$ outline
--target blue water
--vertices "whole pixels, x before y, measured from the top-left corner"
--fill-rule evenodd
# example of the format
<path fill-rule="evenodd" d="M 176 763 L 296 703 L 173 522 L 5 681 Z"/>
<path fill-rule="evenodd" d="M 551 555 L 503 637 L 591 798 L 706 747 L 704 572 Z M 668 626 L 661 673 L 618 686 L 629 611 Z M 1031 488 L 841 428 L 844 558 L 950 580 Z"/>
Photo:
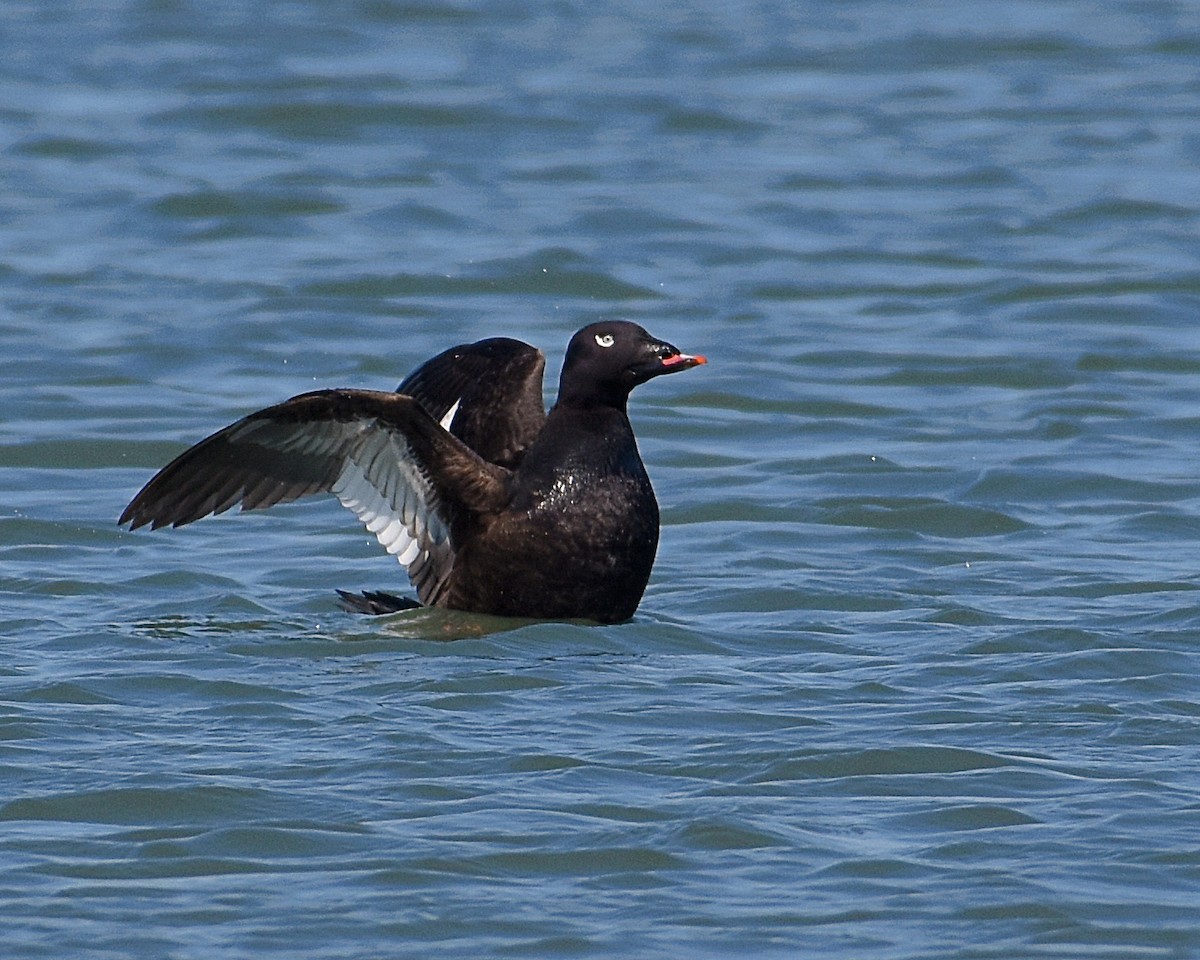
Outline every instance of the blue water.
<path fill-rule="evenodd" d="M 1200 7 L 1188 2 L 626 3 L 41 0 L 0 10 L 0 909 L 4 958 L 455 957 L 1190 958 L 1200 956 L 1200 463 Z M 335 502 L 317 501 L 150 534 L 116 529 L 124 503 L 173 454 L 244 413 L 318 386 L 392 387 L 416 364 L 454 342 L 517 335 L 548 351 L 550 396 L 564 344 L 580 324 L 613 315 L 636 320 L 711 364 L 640 388 L 630 409 L 663 509 L 663 542 L 647 597 L 633 622 L 611 627 L 501 623 L 433 610 L 370 620 L 339 612 L 333 588 L 401 590 L 402 572 Z"/>

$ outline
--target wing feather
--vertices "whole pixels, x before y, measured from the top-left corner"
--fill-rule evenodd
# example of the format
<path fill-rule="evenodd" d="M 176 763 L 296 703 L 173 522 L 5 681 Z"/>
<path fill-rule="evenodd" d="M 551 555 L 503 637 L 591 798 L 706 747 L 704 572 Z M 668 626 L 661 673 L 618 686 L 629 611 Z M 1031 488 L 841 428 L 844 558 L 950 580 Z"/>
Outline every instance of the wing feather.
<path fill-rule="evenodd" d="M 450 348 L 421 365 L 399 385 L 398 392 L 414 397 L 442 426 L 489 462 L 515 468 L 546 421 L 542 390 L 545 357 L 538 348 L 511 338 L 490 338 Z"/>
<path fill-rule="evenodd" d="M 378 391 L 328 390 L 305 394 L 249 415 L 194 445 L 161 470 L 128 505 L 119 520 L 133 529 L 149 524 L 152 529 L 166 525 L 179 526 L 240 504 L 243 510 L 259 509 L 318 493 L 333 493 L 406 569 L 423 603 L 433 603 L 454 565 L 455 530 L 465 531 L 479 514 L 500 508 L 507 499 L 508 470 L 486 462 L 442 427 L 411 397 Z"/>

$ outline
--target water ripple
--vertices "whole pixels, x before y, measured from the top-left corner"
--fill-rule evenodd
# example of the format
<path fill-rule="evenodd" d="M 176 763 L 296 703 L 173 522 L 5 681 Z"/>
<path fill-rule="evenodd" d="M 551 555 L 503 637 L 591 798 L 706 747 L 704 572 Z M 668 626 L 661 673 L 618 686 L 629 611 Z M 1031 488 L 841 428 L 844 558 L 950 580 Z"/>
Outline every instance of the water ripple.
<path fill-rule="evenodd" d="M 1200 952 L 1197 732 L 1200 721 L 1195 376 L 1200 369 L 1194 112 L 1200 24 L 1189 4 L 1053 3 L 618 6 L 373 2 L 262 7 L 235 0 L 218 4 L 10 4 L 0 36 L 3 410 L 0 428 L 0 819 L 5 955 L 77 957 L 376 956 L 901 957 L 1190 957 Z M 704 369 L 642 387 L 629 406 L 665 521 L 653 581 L 634 621 L 613 627 L 527 623 L 432 610 L 365 621 L 338 610 L 334 588 L 403 590 L 402 571 L 333 503 L 304 504 L 150 535 L 117 530 L 114 519 L 152 470 L 215 428 L 255 409 L 318 386 L 392 387 L 419 362 L 455 342 L 517 335 L 547 350 L 549 394 L 571 330 L 608 315 L 629 317 L 710 360 Z"/>

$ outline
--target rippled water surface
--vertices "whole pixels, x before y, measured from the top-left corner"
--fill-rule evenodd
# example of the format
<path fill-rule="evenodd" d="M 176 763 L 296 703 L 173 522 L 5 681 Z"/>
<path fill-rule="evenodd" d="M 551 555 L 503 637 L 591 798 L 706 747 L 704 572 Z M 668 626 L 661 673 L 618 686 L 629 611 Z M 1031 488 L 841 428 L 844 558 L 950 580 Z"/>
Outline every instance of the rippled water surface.
<path fill-rule="evenodd" d="M 0 738 L 0 911 L 6 957 L 483 957 L 1187 958 L 1200 956 L 1200 242 L 1200 9 L 1190 2 L 629 3 L 52 0 L 7 3 L 0 14 Z M 663 508 L 663 546 L 638 617 L 618 627 L 501 623 L 444 611 L 359 619 L 336 609 L 334 587 L 400 589 L 401 571 L 335 502 L 318 501 L 156 533 L 118 531 L 114 518 L 150 473 L 187 445 L 244 413 L 316 386 L 393 387 L 415 364 L 450 344 L 504 333 L 545 347 L 553 382 L 566 338 L 584 321 L 627 316 L 711 363 L 638 390 L 631 411 Z"/>

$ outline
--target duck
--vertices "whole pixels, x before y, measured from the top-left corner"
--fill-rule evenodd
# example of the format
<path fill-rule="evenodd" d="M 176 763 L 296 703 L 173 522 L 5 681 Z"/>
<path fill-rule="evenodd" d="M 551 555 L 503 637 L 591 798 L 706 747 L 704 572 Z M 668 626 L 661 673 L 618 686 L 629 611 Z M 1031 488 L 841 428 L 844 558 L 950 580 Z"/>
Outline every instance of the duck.
<path fill-rule="evenodd" d="M 686 354 L 632 322 L 612 319 L 586 325 L 571 337 L 564 356 L 556 401 L 547 414 L 543 399 L 544 352 L 522 341 L 500 336 L 451 347 L 420 366 L 393 391 L 341 388 L 310 391 L 245 416 L 190 447 L 155 474 L 127 505 L 117 522 L 131 529 L 177 527 L 232 509 L 257 510 L 319 494 L 332 494 L 357 517 L 406 571 L 417 599 L 379 591 L 337 591 L 346 609 L 363 614 L 387 614 L 422 606 L 513 618 L 621 623 L 633 618 L 648 584 L 659 541 L 659 507 L 626 410 L 631 390 L 650 380 L 708 363 L 704 356 Z"/>

